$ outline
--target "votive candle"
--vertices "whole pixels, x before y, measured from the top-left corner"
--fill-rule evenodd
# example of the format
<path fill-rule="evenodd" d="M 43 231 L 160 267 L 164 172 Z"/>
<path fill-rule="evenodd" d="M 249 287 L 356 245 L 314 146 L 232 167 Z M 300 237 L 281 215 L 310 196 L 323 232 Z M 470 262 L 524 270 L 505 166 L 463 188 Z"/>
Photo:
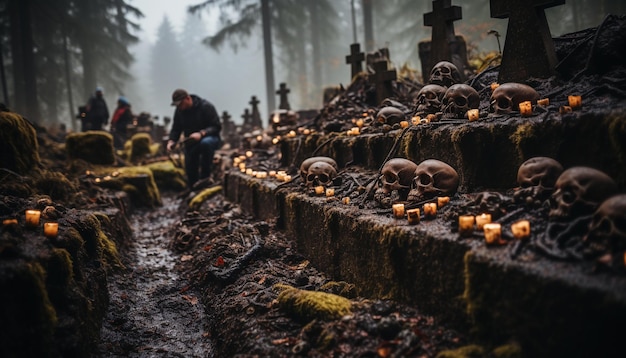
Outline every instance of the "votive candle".
<path fill-rule="evenodd" d="M 485 223 L 483 227 L 485 238 L 486 243 L 491 245 L 492 244 L 497 244 L 501 243 L 501 224 L 497 223 Z"/>
<path fill-rule="evenodd" d="M 398 204 L 393 204 L 392 207 L 393 216 L 396 218 L 403 218 L 405 213 L 405 209 L 404 204 L 400 203 L 396 203 Z"/>
<path fill-rule="evenodd" d="M 435 203 L 428 203 L 424 204 L 424 216 L 431 219 L 436 217 L 437 209 L 437 204 Z"/>
<path fill-rule="evenodd" d="M 514 238 L 518 239 L 522 239 L 526 238 L 530 236 L 530 222 L 527 220 L 521 220 L 517 222 L 516 222 L 511 225 L 511 230 L 514 237 Z"/>
<path fill-rule="evenodd" d="M 491 214 L 485 213 L 482 214 L 475 217 L 477 229 L 480 230 L 482 230 L 484 225 L 491 222 L 492 221 Z"/>
<path fill-rule="evenodd" d="M 459 233 L 463 236 L 469 236 L 473 234 L 474 230 L 475 217 L 472 215 L 462 215 L 460 216 L 459 217 Z"/>
<path fill-rule="evenodd" d="M 417 224 L 420 222 L 420 209 L 418 208 L 413 208 L 415 209 L 411 209 L 407 210 L 407 215 L 408 223 L 412 225 Z"/>
<path fill-rule="evenodd" d="M 48 238 L 53 238 L 57 236 L 58 234 L 58 223 L 54 222 L 47 222 L 45 223 L 44 224 L 44 235 Z"/>
<path fill-rule="evenodd" d="M 35 227 L 39 225 L 39 223 L 41 212 L 38 210 L 26 210 L 25 215 L 26 221 L 26 225 L 31 227 Z"/>

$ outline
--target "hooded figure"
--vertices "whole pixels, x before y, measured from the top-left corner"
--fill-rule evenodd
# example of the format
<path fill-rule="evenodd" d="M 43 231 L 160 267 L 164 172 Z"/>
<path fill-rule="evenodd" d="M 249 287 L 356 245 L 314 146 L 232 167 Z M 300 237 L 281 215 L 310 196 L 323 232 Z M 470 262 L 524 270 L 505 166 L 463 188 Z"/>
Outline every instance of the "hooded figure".
<path fill-rule="evenodd" d="M 103 90 L 101 87 L 97 87 L 93 96 L 89 100 L 86 107 L 86 115 L 85 120 L 83 123 L 83 131 L 90 130 L 103 130 L 104 125 L 108 124 L 109 112 L 108 107 L 105 100 L 103 96 Z"/>
<path fill-rule="evenodd" d="M 114 139 L 114 145 L 116 149 L 123 149 L 125 143 L 127 139 L 127 128 L 133 121 L 133 115 L 131 109 L 131 105 L 127 98 L 123 96 L 119 96 L 117 103 L 117 107 L 115 111 L 111 120 L 111 131 L 113 135 Z"/>

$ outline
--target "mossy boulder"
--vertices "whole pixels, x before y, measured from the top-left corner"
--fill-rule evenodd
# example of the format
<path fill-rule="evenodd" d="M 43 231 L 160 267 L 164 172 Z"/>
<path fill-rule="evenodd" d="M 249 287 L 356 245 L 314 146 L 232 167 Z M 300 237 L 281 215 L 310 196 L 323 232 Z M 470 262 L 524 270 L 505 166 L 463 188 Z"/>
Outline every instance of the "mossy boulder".
<path fill-rule="evenodd" d="M 305 321 L 311 321 L 315 319 L 324 320 L 332 320 L 341 318 L 342 316 L 350 314 L 351 310 L 351 302 L 346 298 L 333 294 L 322 292 L 302 290 L 283 284 L 278 284 L 274 287 L 280 291 L 278 298 L 279 307 L 296 318 Z"/>
<path fill-rule="evenodd" d="M 3 110 L 0 114 L 0 167 L 8 169 L 22 175 L 30 173 L 33 169 L 37 168 L 40 162 L 40 158 L 38 152 L 38 143 L 35 129 L 29 122 L 20 115 L 16 113 Z"/>
<path fill-rule="evenodd" d="M 132 204 L 138 207 L 154 207 L 162 205 L 160 192 L 154 178 L 153 173 L 147 166 L 132 166 L 131 167 L 111 168 L 103 168 L 95 171 L 98 176 L 103 176 L 96 182 L 100 186 L 111 189 L 124 191 L 128 194 Z"/>
<path fill-rule="evenodd" d="M 193 211 L 194 210 L 198 210 L 200 207 L 206 200 L 222 191 L 222 186 L 217 185 L 209 188 L 205 189 L 198 194 L 194 197 L 192 199 L 189 204 L 189 209 Z"/>
<path fill-rule="evenodd" d="M 140 162 L 145 159 L 154 155 L 159 151 L 160 145 L 158 144 L 153 144 L 151 136 L 147 133 L 135 133 L 131 138 L 125 147 L 126 155 L 126 159 L 135 164 Z"/>
<path fill-rule="evenodd" d="M 185 173 L 184 169 L 176 167 L 171 161 L 161 161 L 145 165 L 152 172 L 155 181 L 160 190 L 172 190 L 177 191 L 184 190 L 187 186 L 185 178 Z"/>
<path fill-rule="evenodd" d="M 115 160 L 113 142 L 113 138 L 111 134 L 103 131 L 89 131 L 81 133 L 72 133 L 67 136 L 66 141 L 66 149 L 69 159 L 82 159 L 89 163 L 99 165 L 110 165 L 114 164 Z"/>

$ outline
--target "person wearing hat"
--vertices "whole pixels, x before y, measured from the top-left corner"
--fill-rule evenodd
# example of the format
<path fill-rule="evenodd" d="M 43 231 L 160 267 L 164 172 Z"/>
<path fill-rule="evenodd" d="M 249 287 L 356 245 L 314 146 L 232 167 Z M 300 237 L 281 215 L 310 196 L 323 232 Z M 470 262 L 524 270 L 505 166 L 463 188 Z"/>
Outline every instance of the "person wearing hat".
<path fill-rule="evenodd" d="M 108 124 L 109 112 L 108 107 L 106 102 L 103 96 L 103 90 L 101 87 L 97 87 L 93 96 L 90 97 L 86 106 L 86 113 L 85 120 L 83 126 L 83 131 L 92 130 L 103 130 L 104 125 Z"/>
<path fill-rule="evenodd" d="M 131 109 L 131 105 L 127 98 L 121 95 L 118 99 L 117 104 L 118 104 L 116 109 L 111 120 L 111 133 L 113 134 L 114 144 L 115 149 L 123 149 L 125 143 L 127 139 L 127 126 L 133 122 L 133 115 Z"/>
<path fill-rule="evenodd" d="M 177 89 L 173 92 L 171 105 L 176 107 L 166 150 L 171 151 L 179 140 L 180 136 L 184 133 L 185 167 L 189 189 L 199 180 L 210 177 L 214 154 L 221 145 L 221 122 L 214 106 L 208 101 L 194 94 L 189 94 L 185 89 Z"/>

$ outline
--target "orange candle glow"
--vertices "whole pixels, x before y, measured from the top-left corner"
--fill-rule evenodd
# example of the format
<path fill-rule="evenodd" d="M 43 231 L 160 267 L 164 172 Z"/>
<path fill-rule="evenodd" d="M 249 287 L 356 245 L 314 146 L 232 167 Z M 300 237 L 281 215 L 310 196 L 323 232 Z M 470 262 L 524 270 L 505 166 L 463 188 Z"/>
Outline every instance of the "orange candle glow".
<path fill-rule="evenodd" d="M 437 204 L 435 203 L 427 203 L 425 204 L 424 205 L 424 216 L 427 218 L 431 219 L 436 217 L 437 209 Z"/>
<path fill-rule="evenodd" d="M 471 215 L 463 215 L 459 216 L 459 231 L 460 235 L 465 236 L 470 236 L 473 234 L 474 228 L 475 217 Z"/>
<path fill-rule="evenodd" d="M 393 216 L 396 218 L 403 218 L 405 213 L 405 211 L 404 204 L 400 203 L 396 204 L 393 204 L 392 207 Z"/>
<path fill-rule="evenodd" d="M 466 115 L 470 122 L 471 121 L 475 121 L 479 119 L 479 110 L 477 109 L 471 109 L 467 111 Z"/>
<path fill-rule="evenodd" d="M 582 96 L 578 95 L 569 95 L 568 98 L 568 103 L 570 107 L 574 110 L 579 109 L 582 107 Z"/>
<path fill-rule="evenodd" d="M 484 213 L 475 217 L 477 229 L 479 230 L 483 230 L 483 226 L 488 223 L 491 223 L 492 219 L 491 218 L 491 214 Z"/>
<path fill-rule="evenodd" d="M 316 186 L 314 189 L 316 195 L 323 195 L 325 192 L 325 187 L 320 185 L 321 186 Z"/>
<path fill-rule="evenodd" d="M 53 238 L 57 236 L 58 234 L 58 223 L 54 222 L 47 222 L 45 223 L 44 224 L 44 235 L 48 238 Z"/>
<path fill-rule="evenodd" d="M 486 223 L 483 227 L 485 238 L 486 243 L 490 245 L 493 244 L 498 244 L 502 243 L 501 236 L 501 224 L 497 223 Z"/>
<path fill-rule="evenodd" d="M 511 225 L 511 230 L 514 237 L 514 238 L 518 239 L 522 239 L 526 238 L 530 236 L 530 222 L 527 220 L 523 220 L 516 222 Z"/>
<path fill-rule="evenodd" d="M 39 225 L 39 223 L 41 212 L 38 210 L 26 210 L 25 215 L 26 221 L 26 225 L 31 227 L 35 227 Z"/>
<path fill-rule="evenodd" d="M 519 109 L 522 116 L 531 116 L 533 112 L 532 109 L 532 103 L 529 101 L 525 101 L 520 103 L 519 104 Z"/>
<path fill-rule="evenodd" d="M 334 189 L 332 188 L 327 188 L 325 191 L 326 197 L 330 197 L 334 196 Z"/>
<path fill-rule="evenodd" d="M 450 202 L 450 197 L 446 196 L 444 197 L 437 197 L 437 207 L 440 208 L 444 206 Z"/>
<path fill-rule="evenodd" d="M 4 219 L 3 222 L 3 226 L 7 227 L 9 226 L 18 225 L 18 223 L 17 219 L 13 218 L 9 218 L 11 219 Z"/>
<path fill-rule="evenodd" d="M 411 209 L 407 210 L 407 215 L 408 223 L 412 225 L 417 224 L 420 222 L 420 209 L 418 208 L 413 208 L 415 209 Z"/>

